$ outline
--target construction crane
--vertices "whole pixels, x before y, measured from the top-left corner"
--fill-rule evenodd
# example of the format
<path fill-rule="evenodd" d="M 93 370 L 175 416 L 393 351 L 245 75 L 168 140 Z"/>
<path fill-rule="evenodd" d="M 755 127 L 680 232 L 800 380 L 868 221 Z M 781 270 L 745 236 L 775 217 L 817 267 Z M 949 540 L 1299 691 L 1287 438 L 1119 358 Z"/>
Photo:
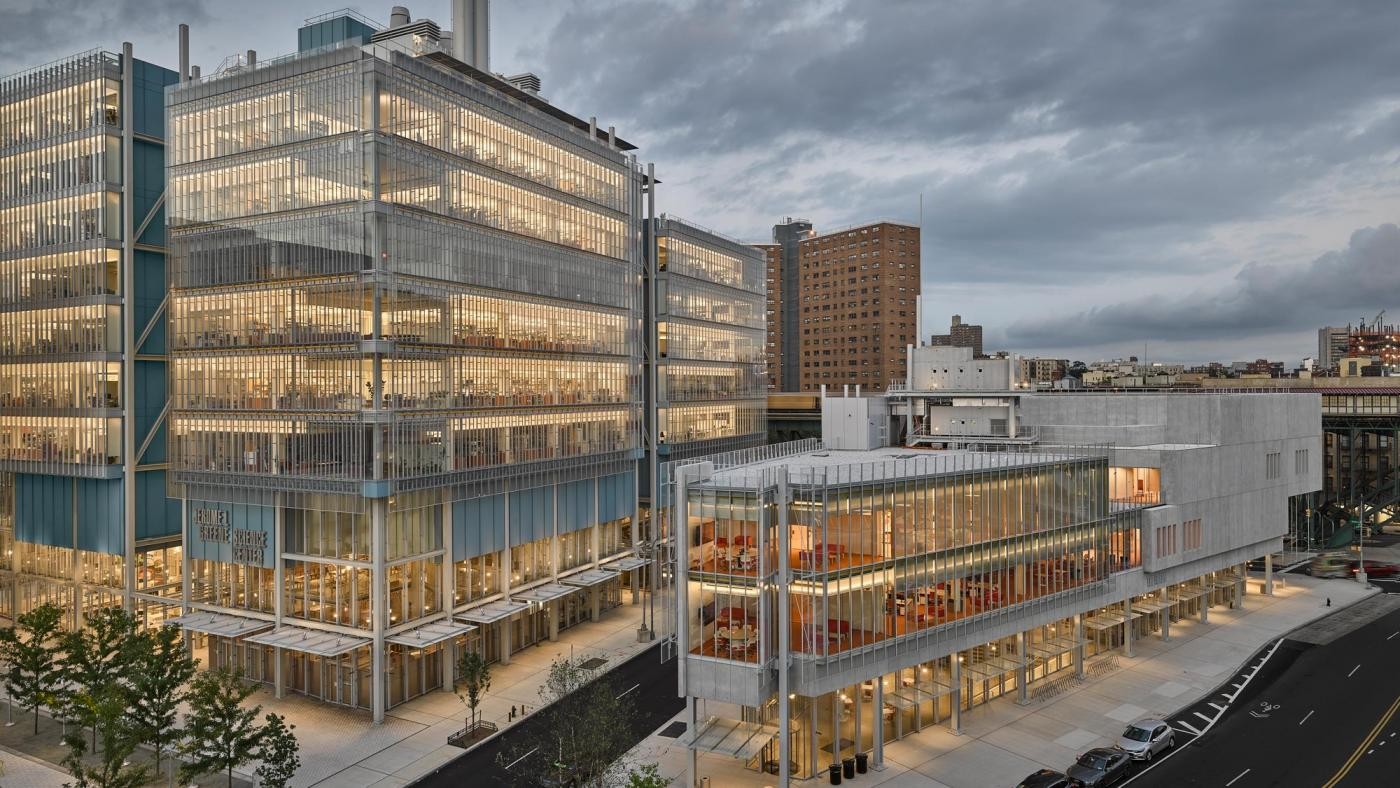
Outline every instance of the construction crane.
<path fill-rule="evenodd" d="M 1382 309 L 1376 316 L 1374 321 L 1375 329 L 1378 333 L 1382 327 L 1382 319 L 1384 315 L 1386 310 Z"/>

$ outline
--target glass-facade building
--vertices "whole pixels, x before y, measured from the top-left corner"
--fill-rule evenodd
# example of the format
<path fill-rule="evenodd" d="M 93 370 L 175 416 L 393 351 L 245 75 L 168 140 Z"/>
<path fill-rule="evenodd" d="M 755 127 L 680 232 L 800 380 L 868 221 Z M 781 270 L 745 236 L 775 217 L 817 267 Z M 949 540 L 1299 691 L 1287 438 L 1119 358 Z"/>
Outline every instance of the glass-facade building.
<path fill-rule="evenodd" d="M 451 682 L 456 652 L 473 647 L 495 661 L 619 603 L 638 559 L 627 559 L 636 512 L 642 411 L 642 176 L 625 144 L 503 81 L 442 54 L 432 42 L 363 44 L 360 34 L 338 43 L 303 34 L 304 52 L 228 69 L 169 91 L 171 481 L 186 523 L 185 627 L 196 633 L 211 665 L 240 664 L 250 677 L 289 691 L 375 712 Z"/>
<path fill-rule="evenodd" d="M 660 462 L 751 447 L 766 442 L 766 386 L 764 379 L 765 280 L 763 252 L 674 217 L 662 216 L 653 223 L 657 258 L 657 442 Z"/>
<path fill-rule="evenodd" d="M 177 79 L 176 72 L 133 58 L 129 45 L 120 53 L 93 50 L 0 79 L 0 618 L 8 619 L 49 601 L 69 611 L 68 626 L 80 625 L 85 611 L 114 604 L 126 605 L 149 625 L 178 612 L 182 563 L 178 506 L 166 498 L 166 288 L 163 90 Z"/>

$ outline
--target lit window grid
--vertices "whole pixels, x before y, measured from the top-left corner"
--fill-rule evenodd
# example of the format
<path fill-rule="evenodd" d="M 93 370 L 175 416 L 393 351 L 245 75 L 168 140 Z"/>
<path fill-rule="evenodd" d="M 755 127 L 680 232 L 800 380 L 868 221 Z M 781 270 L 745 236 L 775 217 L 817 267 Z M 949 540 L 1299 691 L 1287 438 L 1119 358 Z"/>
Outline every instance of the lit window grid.
<path fill-rule="evenodd" d="M 712 440 L 766 431 L 766 400 L 756 400 L 747 403 L 739 402 L 675 405 L 658 409 L 658 425 L 659 433 L 667 444 L 676 444 Z"/>
<path fill-rule="evenodd" d="M 729 325 L 760 329 L 765 329 L 765 300 L 762 294 L 745 293 L 704 283 L 696 280 L 670 276 L 667 280 L 666 294 L 668 315 Z"/>
<path fill-rule="evenodd" d="M 0 313 L 0 357 L 33 356 L 48 356 L 64 354 L 104 353 L 118 353 L 120 349 L 120 307 L 114 305 L 92 304 Z"/>
<path fill-rule="evenodd" d="M 122 238 L 120 196 L 115 193 L 90 190 L 101 188 L 93 185 L 88 192 L 0 209 L 0 253 L 22 252 L 43 247 L 83 243 L 103 239 L 118 239 Z"/>
<path fill-rule="evenodd" d="M 633 248 L 625 214 L 577 204 L 568 199 L 553 197 L 510 183 L 486 170 L 441 154 L 399 143 L 379 145 L 380 199 L 618 259 L 630 260 Z"/>
<path fill-rule="evenodd" d="M 89 409 L 120 408 L 121 366 L 119 362 L 86 361 L 14 363 L 0 358 L 0 408 Z"/>
<path fill-rule="evenodd" d="M 31 304 L 37 306 L 52 300 L 85 297 L 118 295 L 120 291 L 119 268 L 120 250 L 102 247 L 0 260 L 0 305 L 15 306 Z"/>
<path fill-rule="evenodd" d="M 793 485 L 789 507 L 794 580 L 790 588 L 792 651 L 821 662 L 848 665 L 871 654 L 873 649 L 827 644 L 824 621 L 839 620 L 857 632 L 872 633 L 880 653 L 919 649 L 929 640 L 987 624 L 985 614 L 1005 616 L 1041 598 L 1069 593 L 1088 598 L 1110 574 L 1140 565 L 1140 510 L 1108 514 L 1106 467 L 1102 461 L 1086 460 L 1038 467 L 1005 467 L 962 475 L 847 485 Z M 770 507 L 762 517 L 756 501 L 772 496 L 776 475 L 766 471 L 756 489 L 694 487 L 690 491 L 689 524 L 692 653 L 723 657 L 723 652 L 703 651 L 717 623 L 700 619 L 700 609 L 738 607 L 758 621 L 759 580 L 777 571 L 777 517 Z M 940 625 L 888 633 L 890 594 L 906 593 L 908 606 L 916 606 L 916 591 L 938 589 L 944 594 L 971 588 L 978 594 L 977 612 Z M 750 540 L 759 546 L 757 567 L 746 576 L 715 563 L 710 552 L 719 537 L 731 545 Z M 833 543 L 857 560 L 832 560 L 830 572 L 820 558 L 802 566 L 802 551 L 822 552 Z M 774 622 L 770 617 L 760 625 L 763 655 L 776 653 Z M 1026 590 L 1018 596 L 1000 591 L 1021 584 Z M 1039 571 L 1048 566 L 1070 566 L 1068 571 Z"/>
<path fill-rule="evenodd" d="M 0 414 L 0 460 L 8 461 L 12 470 L 61 474 L 67 472 L 82 473 L 74 466 L 89 465 L 117 465 L 121 463 L 121 418 L 110 418 L 71 416 L 33 416 Z"/>
<path fill-rule="evenodd" d="M 74 138 L 66 137 L 61 141 L 35 148 L 28 147 L 8 155 L 0 155 L 0 205 L 13 201 L 88 187 L 97 183 L 117 184 L 121 182 L 120 138 L 92 131 Z"/>
<path fill-rule="evenodd" d="M 258 214 L 298 210 L 365 199 L 364 156 L 360 139 L 351 135 L 229 157 L 224 157 L 169 168 L 167 211 L 171 227 L 218 222 Z"/>
<path fill-rule="evenodd" d="M 765 361 L 763 345 L 765 333 L 761 330 L 696 322 L 672 318 L 658 325 L 660 350 L 663 357 L 703 361 L 723 361 L 747 364 L 759 364 Z"/>
<path fill-rule="evenodd" d="M 443 87 L 393 74 L 386 78 L 381 89 L 381 130 L 491 167 L 618 211 L 627 211 L 626 172 L 616 163 L 607 163 L 577 147 L 572 151 L 542 138 L 539 131 L 516 128 L 517 122 L 504 114 L 474 103 L 464 107 L 464 97 Z"/>
<path fill-rule="evenodd" d="M 356 131 L 362 127 L 361 112 L 362 76 L 354 64 L 341 64 L 288 78 L 242 88 L 232 95 L 222 94 L 189 100 L 178 100 L 170 106 L 168 138 L 169 164 L 175 166 Z"/>
<path fill-rule="evenodd" d="M 97 127 L 120 125 L 120 58 L 112 53 L 92 52 L 29 70 L 23 73 L 0 79 L 0 150 Z"/>
<path fill-rule="evenodd" d="M 364 215 L 355 204 L 289 213 L 230 220 L 219 225 L 169 229 L 169 282 L 174 300 L 179 289 L 245 284 L 356 273 L 371 268 L 365 252 L 366 225 Z"/>
<path fill-rule="evenodd" d="M 668 359 L 662 366 L 662 373 L 658 382 L 658 401 L 665 402 L 747 399 L 762 398 L 766 395 L 766 380 L 763 366 L 759 364 L 730 364 L 722 362 L 693 362 Z"/>
<path fill-rule="evenodd" d="M 755 249 L 754 255 L 741 257 L 670 235 L 661 235 L 657 237 L 659 270 L 703 280 L 752 293 L 763 294 L 765 290 L 765 265 L 763 255 Z"/>

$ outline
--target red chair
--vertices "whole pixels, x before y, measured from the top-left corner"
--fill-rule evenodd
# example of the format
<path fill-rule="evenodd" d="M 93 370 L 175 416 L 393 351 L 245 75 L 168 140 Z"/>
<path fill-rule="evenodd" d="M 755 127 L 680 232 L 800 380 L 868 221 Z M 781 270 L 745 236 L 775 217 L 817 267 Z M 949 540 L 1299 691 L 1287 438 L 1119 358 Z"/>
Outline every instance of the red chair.
<path fill-rule="evenodd" d="M 849 639 L 851 628 L 849 621 L 834 619 L 828 619 L 827 622 L 826 632 L 829 639 L 833 633 L 842 639 Z"/>
<path fill-rule="evenodd" d="M 744 624 L 748 623 L 749 618 L 746 611 L 742 608 L 736 607 L 728 607 L 719 611 L 716 620 L 718 625 L 727 627 L 737 624 Z"/>

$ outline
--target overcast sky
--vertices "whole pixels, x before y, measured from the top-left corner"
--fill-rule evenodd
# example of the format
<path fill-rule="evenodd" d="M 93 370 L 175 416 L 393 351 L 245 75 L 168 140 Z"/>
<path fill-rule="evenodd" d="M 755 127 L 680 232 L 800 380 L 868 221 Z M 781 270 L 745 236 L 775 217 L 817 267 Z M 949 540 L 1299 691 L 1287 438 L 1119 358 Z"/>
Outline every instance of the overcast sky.
<path fill-rule="evenodd" d="M 1400 4 L 1392 0 L 1171 0 L 1157 3 L 970 0 L 497 0 L 492 7 L 493 71 L 539 73 L 545 95 L 565 110 L 614 126 L 659 168 L 661 209 L 748 241 L 767 241 L 772 223 L 787 215 L 811 218 L 821 230 L 883 217 L 916 222 L 923 194 L 925 330 L 945 329 L 949 313 L 984 324 L 992 348 L 1086 360 L 1145 353 L 1153 360 L 1298 359 L 1316 352 L 1315 328 L 1389 311 L 1400 317 L 1400 100 Z M 176 22 L 191 23 L 194 61 L 208 71 L 232 53 L 254 48 L 265 58 L 294 50 L 300 21 L 338 5 L 292 0 L 0 0 L 0 72 L 7 73 L 87 48 L 134 41 L 139 57 L 174 66 Z M 413 14 L 451 27 L 448 1 L 406 2 Z M 392 2 L 355 8 L 383 22 Z"/>

